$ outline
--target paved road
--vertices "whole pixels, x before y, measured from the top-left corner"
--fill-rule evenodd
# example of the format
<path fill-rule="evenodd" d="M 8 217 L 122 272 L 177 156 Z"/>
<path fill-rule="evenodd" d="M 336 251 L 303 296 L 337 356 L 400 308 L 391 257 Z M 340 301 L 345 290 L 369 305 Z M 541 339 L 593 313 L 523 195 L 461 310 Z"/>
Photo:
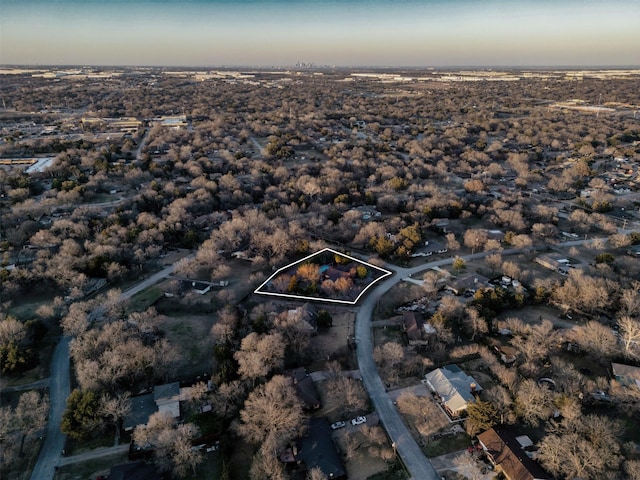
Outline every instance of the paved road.
<path fill-rule="evenodd" d="M 135 151 L 135 156 L 136 160 L 141 161 L 142 159 L 142 150 L 148 139 L 150 130 L 149 128 L 146 128 L 143 136 L 138 146 Z"/>
<path fill-rule="evenodd" d="M 62 415 L 66 407 L 66 400 L 70 393 L 70 384 L 69 337 L 64 337 L 57 345 L 52 358 L 50 385 L 50 408 L 46 434 L 38 459 L 31 476 L 31 480 L 47 480 L 52 479 L 61 453 L 64 448 L 66 437 L 60 430 Z"/>
<path fill-rule="evenodd" d="M 411 268 L 405 268 L 387 265 L 388 270 L 393 270 L 396 274 L 384 280 L 374 288 L 360 306 L 356 316 L 356 329 L 357 357 L 360 371 L 364 382 L 375 409 L 391 440 L 395 445 L 396 450 L 414 480 L 440 480 L 440 476 L 420 448 L 405 425 L 377 372 L 377 368 L 373 359 L 373 340 L 371 326 L 374 308 L 381 297 L 396 284 L 415 274 L 426 270 L 430 268 L 450 264 L 454 261 L 451 257 L 430 262 Z M 475 254 L 463 256 L 466 261 L 484 258 L 493 252 L 481 252 Z M 503 256 L 527 252 L 528 249 L 508 249 L 500 252 Z M 575 244 L 585 243 L 584 239 Z"/>
<path fill-rule="evenodd" d="M 62 433 L 60 428 L 62 416 L 66 406 L 66 400 L 70 393 L 70 381 L 69 338 L 65 336 L 57 345 L 52 360 L 50 382 L 50 411 L 46 434 L 38 459 L 31 476 L 31 480 L 52 480 L 55 473 L 55 467 L 71 463 L 68 459 L 61 457 L 61 453 L 65 446 L 66 436 Z M 148 277 L 122 293 L 120 298 L 124 300 L 147 288 L 173 273 L 173 264 L 162 270 Z M 104 456 L 103 449 L 69 458 L 80 458 L 84 461 L 95 457 Z M 114 447 L 117 451 L 106 454 L 118 453 L 120 449 L 129 447 L 125 446 Z"/>
<path fill-rule="evenodd" d="M 380 419 L 411 475 L 417 480 L 439 480 L 436 471 L 424 455 L 404 424 L 400 416 L 386 392 L 373 361 L 373 341 L 370 327 L 374 307 L 380 297 L 396 284 L 411 275 L 433 267 L 451 264 L 454 258 L 446 258 L 420 265 L 412 268 L 388 267 L 397 274 L 388 278 L 371 291 L 358 311 L 356 318 L 356 339 L 358 343 L 357 356 L 364 383 L 370 395 Z M 50 383 L 50 410 L 46 436 L 37 462 L 32 473 L 31 480 L 53 480 L 55 466 L 63 464 L 60 456 L 65 443 L 65 437 L 60 430 L 61 418 L 66 406 L 66 400 L 70 392 L 69 338 L 64 337 L 56 347 L 52 360 Z M 173 273 L 173 264 L 143 280 L 122 293 L 120 298 L 124 300 L 147 288 Z M 466 260 L 483 258 L 492 252 L 483 252 L 462 257 Z M 503 256 L 523 252 L 528 249 L 511 249 L 500 252 Z M 564 245 L 580 245 L 594 241 L 594 239 L 569 242 Z M 86 459 L 93 458 L 91 452 L 86 452 Z"/>
<path fill-rule="evenodd" d="M 163 279 L 169 276 L 173 273 L 174 265 L 169 265 L 163 269 L 151 275 L 145 279 L 133 286 L 127 290 L 121 293 L 120 299 L 125 300 L 146 289 Z"/>

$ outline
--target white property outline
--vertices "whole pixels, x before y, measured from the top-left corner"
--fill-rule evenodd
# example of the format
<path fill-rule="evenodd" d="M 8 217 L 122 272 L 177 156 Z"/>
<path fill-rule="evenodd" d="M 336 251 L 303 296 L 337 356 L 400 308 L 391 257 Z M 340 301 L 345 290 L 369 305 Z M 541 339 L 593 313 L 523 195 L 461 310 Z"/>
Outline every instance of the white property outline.
<path fill-rule="evenodd" d="M 375 284 L 381 280 L 393 274 L 393 272 L 377 266 L 365 261 L 337 251 L 330 248 L 324 248 L 297 261 L 280 268 L 269 277 L 258 287 L 254 291 L 255 294 L 264 295 L 268 295 L 282 297 L 293 299 L 300 299 L 344 304 L 355 305 L 364 294 Z M 361 293 L 352 301 L 346 300 L 330 299 L 322 297 L 314 297 L 270 292 L 260 291 L 263 287 L 282 272 L 313 257 L 317 256 L 327 251 L 339 256 L 344 257 L 382 272 L 384 274 L 373 281 L 363 289 Z"/>

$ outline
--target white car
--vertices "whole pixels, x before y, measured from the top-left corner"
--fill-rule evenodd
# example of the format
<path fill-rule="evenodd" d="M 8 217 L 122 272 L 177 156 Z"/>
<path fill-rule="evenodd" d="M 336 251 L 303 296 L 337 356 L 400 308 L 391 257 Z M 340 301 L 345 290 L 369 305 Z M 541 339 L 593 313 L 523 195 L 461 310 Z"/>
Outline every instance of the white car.
<path fill-rule="evenodd" d="M 352 425 L 358 425 L 362 424 L 366 422 L 366 417 L 364 416 L 359 416 L 351 420 Z"/>
<path fill-rule="evenodd" d="M 335 430 L 338 429 L 342 428 L 346 426 L 346 423 L 343 421 L 339 421 L 332 424 L 331 425 L 331 429 Z"/>

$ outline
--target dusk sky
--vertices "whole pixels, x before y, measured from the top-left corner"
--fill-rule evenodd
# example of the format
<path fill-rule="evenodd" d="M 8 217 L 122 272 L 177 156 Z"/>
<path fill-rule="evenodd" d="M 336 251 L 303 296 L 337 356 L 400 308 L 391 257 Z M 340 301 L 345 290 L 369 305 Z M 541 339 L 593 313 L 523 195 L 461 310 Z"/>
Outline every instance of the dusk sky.
<path fill-rule="evenodd" d="M 363 66 L 640 66 L 640 0 L 484 0 L 234 0 L 0 0 L 0 64 L 61 65 L 287 66 L 302 61 L 318 65 Z"/>

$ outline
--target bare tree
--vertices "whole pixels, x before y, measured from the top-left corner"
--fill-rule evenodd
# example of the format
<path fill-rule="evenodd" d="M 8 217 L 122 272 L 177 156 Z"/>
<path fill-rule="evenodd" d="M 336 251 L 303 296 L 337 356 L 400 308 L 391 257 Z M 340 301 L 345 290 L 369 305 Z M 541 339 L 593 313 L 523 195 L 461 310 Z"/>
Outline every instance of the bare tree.
<path fill-rule="evenodd" d="M 502 256 L 498 253 L 488 255 L 485 259 L 485 262 L 490 269 L 491 267 L 492 274 L 499 269 L 502 263 Z"/>
<path fill-rule="evenodd" d="M 143 448 L 151 446 L 154 450 L 154 462 L 164 471 L 172 470 L 175 475 L 182 478 L 191 470 L 195 473 L 196 467 L 203 459 L 202 452 L 192 449 L 191 441 L 199 435 L 197 427 L 190 423 L 176 425 L 175 418 L 168 412 L 156 412 L 150 416 L 147 424 L 137 426 L 134 431 L 133 438 L 135 444 Z"/>
<path fill-rule="evenodd" d="M 283 464 L 279 460 L 277 454 L 278 454 L 276 446 L 267 442 L 261 446 L 261 447 L 255 455 L 254 455 L 249 474 L 250 480 L 285 480 L 289 478 Z"/>
<path fill-rule="evenodd" d="M 603 478 L 619 478 L 617 474 L 621 461 L 619 440 L 618 436 L 621 431 L 618 421 L 612 420 L 604 416 L 591 414 L 584 416 L 577 416 L 571 421 L 564 421 L 558 432 L 545 436 L 540 444 L 539 457 L 544 467 L 548 469 L 552 474 L 566 478 L 582 478 L 592 480 Z"/>
<path fill-rule="evenodd" d="M 37 391 L 29 391 L 21 394 L 14 412 L 13 422 L 21 433 L 19 455 L 23 455 L 23 449 L 26 438 L 45 426 L 49 406 L 48 395 L 41 396 Z"/>
<path fill-rule="evenodd" d="M 240 422 L 237 427 L 240 434 L 248 441 L 254 443 L 272 442 L 279 446 L 283 445 L 291 439 L 301 434 L 304 429 L 304 416 L 301 402 L 297 396 L 290 379 L 281 375 L 277 375 L 265 384 L 257 387 L 249 396 L 245 402 L 244 407 L 240 412 Z"/>
<path fill-rule="evenodd" d="M 190 473 L 195 476 L 197 467 L 204 459 L 201 451 L 193 448 L 192 444 L 192 440 L 198 436 L 199 432 L 196 426 L 190 423 L 178 425 L 175 430 L 175 435 L 171 447 L 171 457 L 173 464 L 173 472 L 177 477 L 182 478 L 186 477 Z"/>
<path fill-rule="evenodd" d="M 472 454 L 465 452 L 455 457 L 452 461 L 458 472 L 466 478 L 470 480 L 481 480 L 484 476 L 480 465 L 476 459 Z"/>
<path fill-rule="evenodd" d="M 460 243 L 457 241 L 454 233 L 448 233 L 445 235 L 446 241 L 447 249 L 453 251 L 457 251 L 460 247 Z"/>
<path fill-rule="evenodd" d="M 631 283 L 630 288 L 624 289 L 620 300 L 622 307 L 622 314 L 627 315 L 632 317 L 636 317 L 640 315 L 640 282 L 635 281 Z"/>
<path fill-rule="evenodd" d="M 464 234 L 464 245 L 472 249 L 472 253 L 483 248 L 488 239 L 487 231 L 483 229 L 476 229 L 467 229 Z"/>
<path fill-rule="evenodd" d="M 124 392 L 111 397 L 105 394 L 101 397 L 100 410 L 101 415 L 110 419 L 116 429 L 116 438 L 119 440 L 121 432 L 121 428 L 123 420 L 131 411 L 130 392 Z"/>
<path fill-rule="evenodd" d="M 526 379 L 518 386 L 515 404 L 517 414 L 526 423 L 532 426 L 537 425 L 540 420 L 544 420 L 550 417 L 554 409 L 552 392 L 544 386 L 538 386 L 534 380 Z"/>
<path fill-rule="evenodd" d="M 584 350 L 594 354 L 599 358 L 605 361 L 613 355 L 617 347 L 617 339 L 613 331 L 608 327 L 595 320 L 591 320 L 584 325 L 574 327 L 571 331 L 571 338 Z"/>
<path fill-rule="evenodd" d="M 475 307 L 469 307 L 465 309 L 465 315 L 463 319 L 463 325 L 467 334 L 469 334 L 472 341 L 479 335 L 484 334 L 488 332 L 488 328 L 487 321 L 483 318 Z"/>
<path fill-rule="evenodd" d="M 262 335 L 252 332 L 242 340 L 240 349 L 233 356 L 239 363 L 238 373 L 245 379 L 254 380 L 266 377 L 271 371 L 281 368 L 284 357 L 285 349 L 285 343 L 281 333 L 275 333 L 267 335 Z"/>
<path fill-rule="evenodd" d="M 640 320 L 634 318 L 625 314 L 618 319 L 618 324 L 620 335 L 620 339 L 623 349 L 623 353 L 626 358 L 635 359 L 640 358 Z"/>
<path fill-rule="evenodd" d="M 328 480 L 328 478 L 324 473 L 320 467 L 315 467 L 309 471 L 307 475 L 306 480 Z"/>
<path fill-rule="evenodd" d="M 555 331 L 551 321 L 544 319 L 541 323 L 535 325 L 529 329 L 525 329 L 522 334 L 517 332 L 511 343 L 521 352 L 524 357 L 526 362 L 535 362 L 540 360 L 548 354 L 551 347 L 557 344 L 559 334 Z"/>
<path fill-rule="evenodd" d="M 563 285 L 555 290 L 553 294 L 553 299 L 559 303 L 571 308 L 579 311 L 592 312 L 599 308 L 605 308 L 609 303 L 609 299 L 615 293 L 616 285 L 611 281 L 604 278 L 598 278 L 590 276 L 579 269 L 571 269 Z"/>
<path fill-rule="evenodd" d="M 245 384 L 237 379 L 230 382 L 221 384 L 213 394 L 212 400 L 216 413 L 225 419 L 233 418 L 238 412 L 244 400 L 246 393 Z"/>

